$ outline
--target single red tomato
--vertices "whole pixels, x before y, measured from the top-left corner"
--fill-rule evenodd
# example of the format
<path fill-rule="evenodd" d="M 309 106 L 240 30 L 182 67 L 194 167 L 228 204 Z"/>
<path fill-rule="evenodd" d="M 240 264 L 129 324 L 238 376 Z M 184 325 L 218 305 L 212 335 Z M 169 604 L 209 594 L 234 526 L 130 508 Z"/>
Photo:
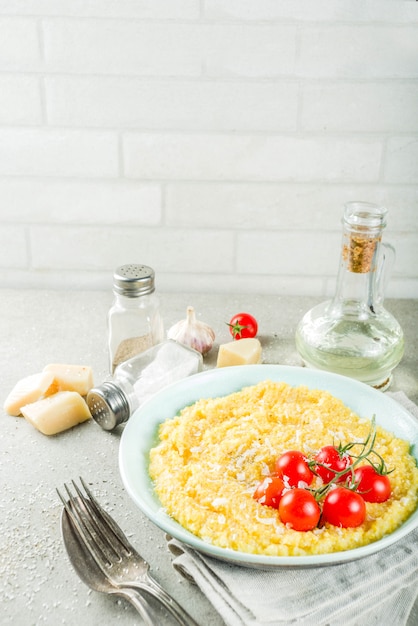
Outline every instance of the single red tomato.
<path fill-rule="evenodd" d="M 336 526 L 345 528 L 350 527 L 356 527 L 360 525 L 364 522 L 366 515 L 366 506 L 364 500 L 360 494 L 352 490 L 345 487 L 337 487 L 330 490 L 325 499 L 323 505 L 322 513 L 323 521 Z"/>
<path fill-rule="evenodd" d="M 354 471 L 354 484 L 356 484 L 356 490 L 363 498 L 366 502 L 380 503 L 388 500 L 391 494 L 391 484 L 387 475 L 379 474 L 371 465 L 359 466 Z"/>
<path fill-rule="evenodd" d="M 298 487 L 300 482 L 310 485 L 312 483 L 314 476 L 313 472 L 310 470 L 306 456 L 300 451 L 291 450 L 284 453 L 278 458 L 275 464 L 275 473 L 283 479 L 286 485 L 293 487 Z"/>
<path fill-rule="evenodd" d="M 306 489 L 295 488 L 285 492 L 280 500 L 279 507 L 279 514 L 281 521 L 285 524 L 289 524 L 295 531 L 306 531 L 314 529 L 317 525 L 321 514 L 320 508 L 313 495 Z"/>
<path fill-rule="evenodd" d="M 352 464 L 352 460 L 348 453 L 341 454 L 336 446 L 328 445 L 321 448 L 314 458 L 317 464 L 314 467 L 314 472 L 319 476 L 320 476 L 324 483 L 328 483 L 335 478 L 336 474 L 345 470 Z M 337 482 L 343 482 L 349 476 L 351 472 L 346 472 L 337 479 Z"/>
<path fill-rule="evenodd" d="M 253 497 L 261 504 L 272 507 L 277 509 L 285 486 L 283 480 L 277 476 L 268 476 L 259 483 L 254 492 Z"/>
<path fill-rule="evenodd" d="M 258 324 L 255 318 L 251 315 L 247 313 L 238 313 L 232 317 L 228 325 L 231 334 L 234 340 L 238 340 L 244 338 L 252 338 L 256 336 L 258 331 Z"/>

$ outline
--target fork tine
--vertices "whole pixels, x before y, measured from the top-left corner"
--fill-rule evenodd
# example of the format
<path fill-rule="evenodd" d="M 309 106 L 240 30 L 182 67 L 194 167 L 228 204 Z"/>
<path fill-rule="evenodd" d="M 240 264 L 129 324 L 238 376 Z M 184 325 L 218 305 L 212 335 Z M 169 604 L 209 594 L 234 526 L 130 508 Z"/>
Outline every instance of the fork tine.
<path fill-rule="evenodd" d="M 121 556 L 119 546 L 115 546 L 113 536 L 101 522 L 97 515 L 95 510 L 90 500 L 82 492 L 72 479 L 73 486 L 77 493 L 78 498 L 73 499 L 73 506 L 75 506 L 77 512 L 88 527 L 88 530 L 95 544 L 100 544 L 102 556 L 105 556 L 108 565 L 111 566 L 115 561 L 118 562 L 121 560 Z"/>
<path fill-rule="evenodd" d="M 111 565 L 111 561 L 106 551 L 105 546 L 98 536 L 91 524 L 87 519 L 88 514 L 85 503 L 83 502 L 84 507 L 80 506 L 78 499 L 74 497 L 66 484 L 64 485 L 70 500 L 66 501 L 57 488 L 58 494 L 70 519 L 74 530 L 91 554 L 99 567 L 105 573 L 108 571 L 105 569 Z"/>
<path fill-rule="evenodd" d="M 87 486 L 80 476 L 80 481 L 86 492 L 87 497 L 72 479 L 73 486 L 78 496 L 78 499 L 73 499 L 71 503 L 75 508 L 82 520 L 86 522 L 89 532 L 96 544 L 100 543 L 102 555 L 106 557 L 107 563 L 110 567 L 115 562 L 119 563 L 122 557 L 121 551 L 125 551 L 127 556 L 132 554 L 129 543 L 121 530 L 109 515 L 104 511 Z"/>
<path fill-rule="evenodd" d="M 94 519 L 98 527 L 100 524 L 100 529 L 105 533 L 108 540 L 112 545 L 113 550 L 117 553 L 121 546 L 127 553 L 132 554 L 132 547 L 128 540 L 121 529 L 111 517 L 107 514 L 93 495 L 88 487 L 82 477 L 79 477 L 81 483 L 89 499 L 89 503 L 94 511 Z M 116 539 L 119 545 L 115 544 L 114 539 Z M 77 490 L 80 496 L 80 493 L 78 489 Z"/>

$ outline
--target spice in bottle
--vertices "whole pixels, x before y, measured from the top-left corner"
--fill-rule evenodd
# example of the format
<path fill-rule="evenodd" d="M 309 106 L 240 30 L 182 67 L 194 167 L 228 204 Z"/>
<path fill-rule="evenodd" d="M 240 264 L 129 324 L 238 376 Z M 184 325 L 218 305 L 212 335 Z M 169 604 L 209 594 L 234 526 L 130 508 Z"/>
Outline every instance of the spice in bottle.
<path fill-rule="evenodd" d="M 342 251 L 342 258 L 347 264 L 349 271 L 355 273 L 366 273 L 372 271 L 372 263 L 375 257 L 377 246 L 381 240 L 381 236 L 379 235 L 368 236 L 349 233 L 344 239 Z"/>
<path fill-rule="evenodd" d="M 162 341 L 164 337 L 163 323 L 159 308 L 159 300 L 155 293 L 155 274 L 153 269 L 145 265 L 133 264 L 129 264 L 118 267 L 114 273 L 113 282 L 114 302 L 108 313 L 109 366 L 111 374 L 118 365 Z"/>

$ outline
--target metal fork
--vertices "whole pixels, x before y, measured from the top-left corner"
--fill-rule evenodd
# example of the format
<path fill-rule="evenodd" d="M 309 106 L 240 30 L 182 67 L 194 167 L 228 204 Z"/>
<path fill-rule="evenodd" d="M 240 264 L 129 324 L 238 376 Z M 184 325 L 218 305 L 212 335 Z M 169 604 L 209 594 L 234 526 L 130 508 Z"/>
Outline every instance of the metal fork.
<path fill-rule="evenodd" d="M 148 593 L 161 603 L 165 608 L 177 621 L 182 626 L 199 626 L 195 620 L 155 581 L 149 573 L 149 564 L 137 552 L 114 520 L 99 504 L 81 477 L 80 481 L 84 489 L 85 495 L 73 480 L 72 483 L 77 495 L 74 495 L 65 483 L 64 487 L 68 495 L 68 502 L 57 489 L 58 494 L 70 519 L 86 547 L 99 568 L 117 588 L 134 588 Z"/>

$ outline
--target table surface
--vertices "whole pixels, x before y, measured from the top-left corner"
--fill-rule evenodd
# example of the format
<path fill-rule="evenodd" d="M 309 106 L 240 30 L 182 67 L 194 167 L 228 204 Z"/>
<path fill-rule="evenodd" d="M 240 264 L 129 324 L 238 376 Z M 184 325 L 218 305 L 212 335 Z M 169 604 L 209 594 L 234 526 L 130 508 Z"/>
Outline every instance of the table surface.
<path fill-rule="evenodd" d="M 23 419 L 9 416 L 3 410 L 0 443 L 1 466 L 0 533 L 0 597 L 2 601 L 2 625 L 27 626 L 88 623 L 93 626 L 117 622 L 122 626 L 142 623 L 133 608 L 122 600 L 91 591 L 78 578 L 67 557 L 60 533 L 61 504 L 55 491 L 65 483 L 81 476 L 88 482 L 101 503 L 113 516 L 150 564 L 152 575 L 204 626 L 220 626 L 225 623 L 196 587 L 180 577 L 173 568 L 164 535 L 135 506 L 123 488 L 118 467 L 119 432 L 104 432 L 93 420 L 53 437 L 44 436 Z M 106 315 L 112 300 L 112 293 L 76 291 L 2 290 L 0 294 L 1 374 L 0 379 L 2 404 L 17 381 L 26 376 L 41 371 L 49 362 L 92 365 L 96 385 L 108 376 L 107 362 Z M 259 337 L 263 347 L 263 362 L 290 365 L 302 365 L 293 343 L 296 324 L 305 312 L 320 300 L 314 298 L 258 295 L 184 294 L 159 294 L 166 328 L 184 317 L 187 305 L 193 305 L 199 318 L 212 326 L 216 333 L 216 343 L 205 360 L 205 368 L 215 367 L 218 344 L 231 340 L 225 323 L 237 311 L 248 310 L 259 319 Z M 418 403 L 418 337 L 416 331 L 418 316 L 418 300 L 389 300 L 384 305 L 398 320 L 404 330 L 406 347 L 403 360 L 395 371 L 391 391 L 403 390 L 413 402 Z"/>

